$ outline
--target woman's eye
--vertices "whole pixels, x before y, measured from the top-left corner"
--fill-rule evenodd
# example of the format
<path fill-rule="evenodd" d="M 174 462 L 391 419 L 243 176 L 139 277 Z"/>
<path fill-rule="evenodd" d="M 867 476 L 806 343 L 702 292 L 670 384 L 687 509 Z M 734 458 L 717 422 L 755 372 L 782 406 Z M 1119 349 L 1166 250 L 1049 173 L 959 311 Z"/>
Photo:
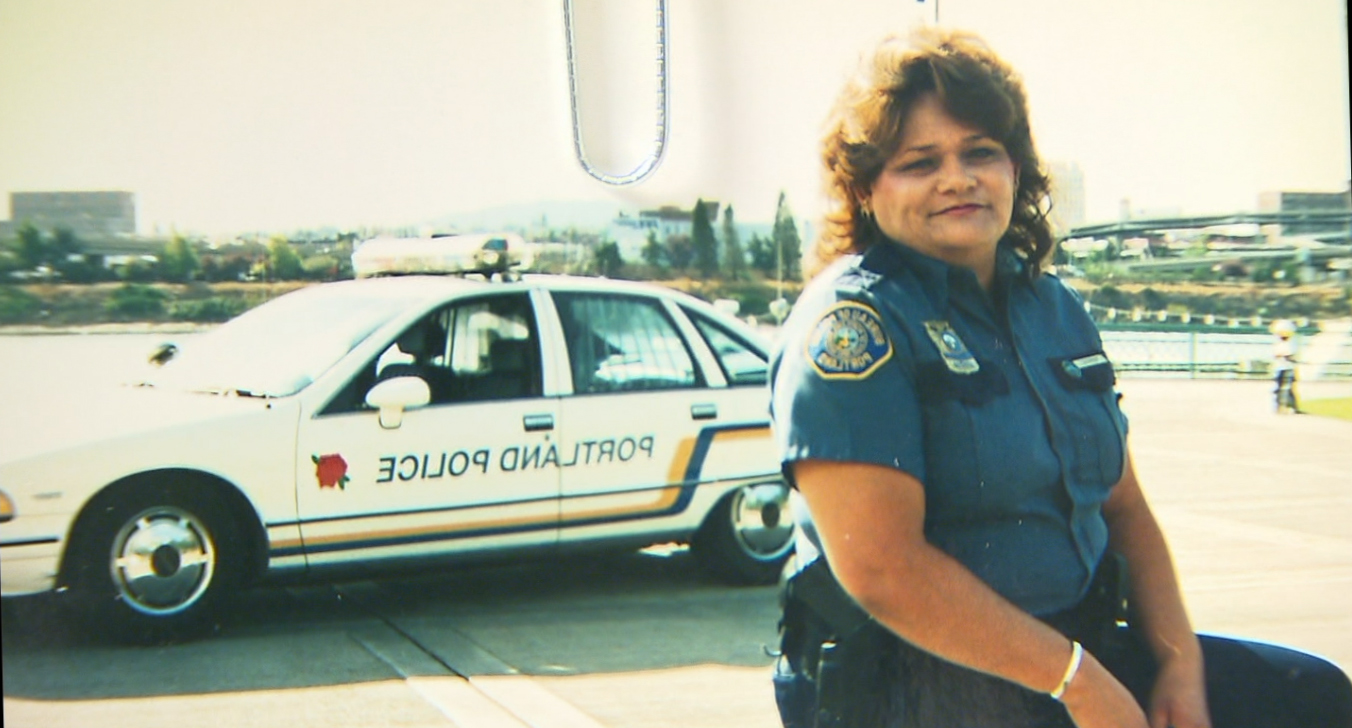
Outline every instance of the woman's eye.
<path fill-rule="evenodd" d="M 927 171 L 934 168 L 936 164 L 935 160 L 931 158 L 923 158 L 904 163 L 898 167 L 898 170 L 905 173 L 910 173 Z"/>
<path fill-rule="evenodd" d="M 970 159 L 980 161 L 986 161 L 999 158 L 1002 154 L 1001 150 L 994 147 L 977 147 L 968 151 L 966 156 Z"/>

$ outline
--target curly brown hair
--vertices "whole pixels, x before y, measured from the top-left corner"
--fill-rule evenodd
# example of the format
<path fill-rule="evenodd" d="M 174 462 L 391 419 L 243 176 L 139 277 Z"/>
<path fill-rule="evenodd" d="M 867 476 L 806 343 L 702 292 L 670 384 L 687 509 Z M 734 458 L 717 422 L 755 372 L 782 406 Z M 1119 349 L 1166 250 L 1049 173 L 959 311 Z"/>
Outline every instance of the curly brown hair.
<path fill-rule="evenodd" d="M 951 116 L 978 129 L 1003 145 L 1019 171 L 1011 222 L 1002 241 L 1010 244 L 1025 257 L 1035 273 L 1051 255 L 1055 243 L 1048 219 L 1050 182 L 1036 151 L 1029 128 L 1027 99 L 1020 77 L 977 36 L 965 31 L 924 28 L 907 39 L 894 36 L 883 40 L 859 74 L 846 85 L 831 112 L 822 150 L 827 195 L 830 202 L 823 228 L 804 266 L 812 275 L 843 255 L 864 251 L 879 235 L 875 224 L 862 206 L 885 165 L 900 146 L 904 125 L 912 108 L 923 95 L 934 93 Z"/>

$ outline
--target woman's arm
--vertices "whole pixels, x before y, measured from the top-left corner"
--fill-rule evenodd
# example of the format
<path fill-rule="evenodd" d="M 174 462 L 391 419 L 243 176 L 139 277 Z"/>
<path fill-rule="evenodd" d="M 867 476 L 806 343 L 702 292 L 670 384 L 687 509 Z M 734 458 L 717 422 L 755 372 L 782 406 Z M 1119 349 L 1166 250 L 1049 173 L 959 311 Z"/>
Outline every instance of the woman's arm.
<path fill-rule="evenodd" d="M 911 643 L 952 662 L 1016 682 L 1034 691 L 1049 692 L 1060 682 L 1072 653 L 1068 639 L 999 596 L 956 560 L 929 544 L 923 532 L 925 506 L 923 486 L 903 471 L 870 464 L 807 460 L 794 464 L 794 479 L 809 507 L 829 563 L 842 586 L 877 621 Z M 1062 699 L 1080 728 L 1145 726 L 1144 716 L 1128 692 L 1089 654 Z"/>
<path fill-rule="evenodd" d="M 1162 532 L 1143 495 L 1129 455 L 1123 476 L 1104 505 L 1104 514 L 1109 530 L 1111 548 L 1124 555 L 1128 564 L 1134 618 L 1156 657 L 1160 670 L 1152 696 L 1150 720 L 1153 727 L 1201 728 L 1209 725 L 1201 649 L 1185 609 L 1170 553 Z"/>

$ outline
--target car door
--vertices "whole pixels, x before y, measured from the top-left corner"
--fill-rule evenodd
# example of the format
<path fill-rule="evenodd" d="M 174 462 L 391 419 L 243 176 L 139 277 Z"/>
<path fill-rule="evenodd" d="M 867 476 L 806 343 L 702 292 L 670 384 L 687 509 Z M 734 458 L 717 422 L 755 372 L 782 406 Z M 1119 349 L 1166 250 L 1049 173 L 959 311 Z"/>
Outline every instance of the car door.
<path fill-rule="evenodd" d="M 422 556 L 554 544 L 557 535 L 559 470 L 545 459 L 551 447 L 556 401 L 542 397 L 540 337 L 529 297 L 521 292 L 482 296 L 436 309 L 399 334 L 349 385 L 350 393 L 302 425 L 297 456 L 297 492 L 303 547 L 311 565 L 366 559 Z M 363 404 L 364 393 L 377 384 L 401 377 L 416 377 L 427 384 L 430 403 L 405 411 L 396 426 L 382 426 L 380 414 Z"/>
<path fill-rule="evenodd" d="M 751 439 L 769 439 L 763 401 L 759 414 L 726 410 L 728 388 L 721 374 L 707 372 L 698 362 L 700 353 L 687 342 L 679 312 L 656 296 L 556 291 L 554 298 L 569 357 L 573 392 L 560 400 L 561 536 L 563 540 L 621 537 L 632 534 L 670 531 L 674 536 L 696 526 L 703 514 L 723 491 L 717 489 L 724 478 L 707 467 L 711 457 L 735 456 L 736 447 L 713 446 Z"/>

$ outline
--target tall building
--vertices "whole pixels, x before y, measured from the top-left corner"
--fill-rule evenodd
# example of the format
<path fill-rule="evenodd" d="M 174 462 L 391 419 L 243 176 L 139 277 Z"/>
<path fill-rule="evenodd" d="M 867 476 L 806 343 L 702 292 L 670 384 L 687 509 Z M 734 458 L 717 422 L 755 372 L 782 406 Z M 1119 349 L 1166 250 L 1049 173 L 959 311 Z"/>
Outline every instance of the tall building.
<path fill-rule="evenodd" d="M 80 191 L 76 192 L 10 192 L 10 221 L 15 229 L 27 222 L 44 231 L 60 228 L 68 229 L 83 238 L 103 238 L 134 235 L 136 231 L 135 200 L 134 193 L 123 191 Z"/>
<path fill-rule="evenodd" d="M 1086 198 L 1083 172 L 1077 162 L 1048 162 L 1047 166 L 1051 182 L 1051 191 L 1052 207 L 1050 215 L 1056 235 L 1064 235 L 1074 228 L 1083 225 L 1086 221 Z"/>

